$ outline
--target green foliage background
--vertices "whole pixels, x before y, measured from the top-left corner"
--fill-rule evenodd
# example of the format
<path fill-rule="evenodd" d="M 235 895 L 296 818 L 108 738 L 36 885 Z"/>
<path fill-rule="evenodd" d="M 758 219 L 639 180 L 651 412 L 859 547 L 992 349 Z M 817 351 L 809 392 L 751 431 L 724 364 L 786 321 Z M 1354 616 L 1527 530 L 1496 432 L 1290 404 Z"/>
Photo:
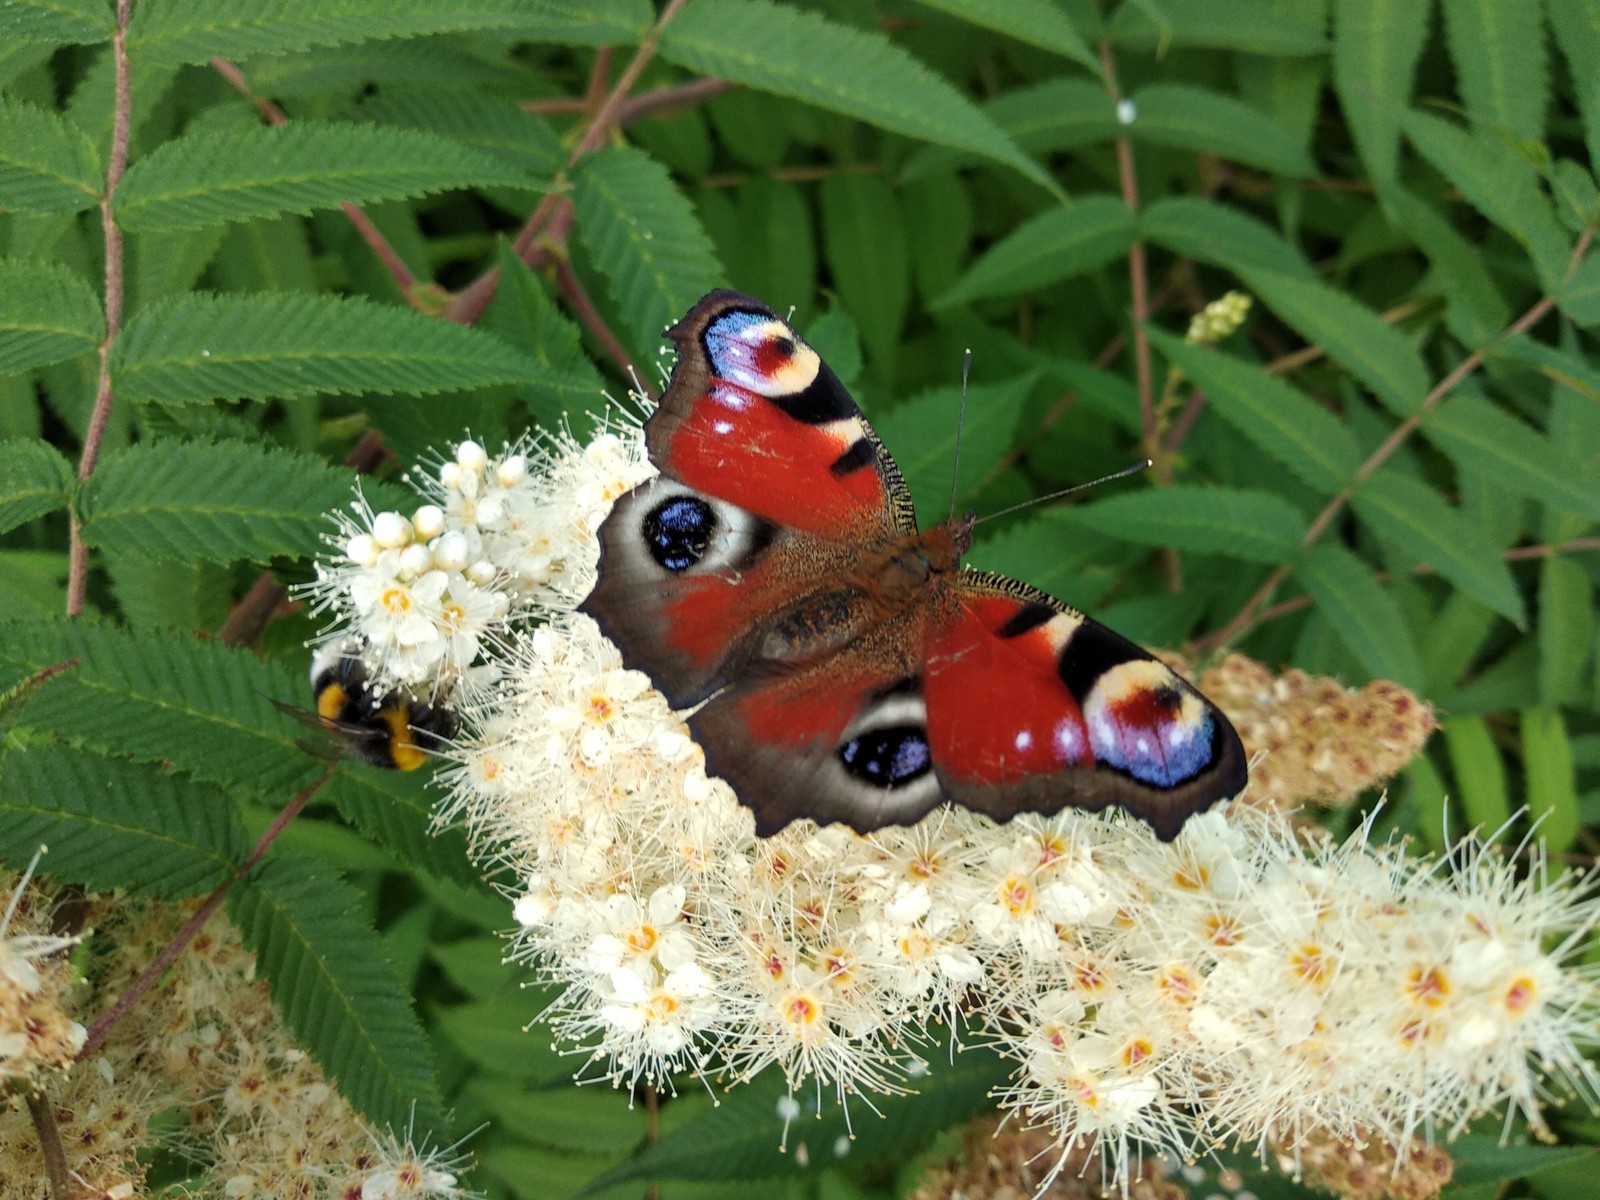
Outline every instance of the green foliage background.
<path fill-rule="evenodd" d="M 170 896 L 204 894 L 229 877 L 272 814 L 322 773 L 272 699 L 302 704 L 309 616 L 281 613 L 245 648 L 214 636 L 261 573 L 299 581 L 354 473 L 338 465 L 363 432 L 382 434 L 388 475 L 466 430 L 491 443 L 600 409 L 629 361 L 656 384 L 660 329 L 710 287 L 731 284 L 787 308 L 852 387 L 905 469 L 925 517 L 943 515 L 962 351 L 975 351 L 960 501 L 988 512 L 1122 466 L 1143 451 L 1138 359 L 1148 332 L 1151 397 L 1171 396 L 1161 473 L 986 526 L 972 560 L 1040 584 L 1151 645 L 1232 643 L 1273 665 L 1406 683 L 1438 706 L 1445 732 L 1396 784 L 1383 822 L 1437 848 L 1448 829 L 1501 825 L 1526 805 L 1552 851 L 1589 854 L 1600 815 L 1600 676 L 1594 607 L 1600 507 L 1600 257 L 1588 252 L 1600 215 L 1600 2 L 1589 0 L 809 0 L 692 0 L 661 15 L 643 0 L 139 0 L 127 29 L 130 153 L 109 208 L 126 290 L 109 336 L 103 206 L 117 118 L 116 15 L 103 0 L 14 0 L 0 8 L 0 607 L 0 688 L 9 689 L 0 770 L 0 857 L 18 866 L 45 840 L 57 878 Z M 993 1076 L 965 1065 L 877 1119 L 857 1110 L 857 1141 L 837 1159 L 838 1115 L 796 1127 L 809 1155 L 779 1155 L 771 1080 L 734 1092 L 718 1109 L 694 1086 L 664 1106 L 658 1144 L 625 1095 L 570 1086 L 576 1066 L 519 1028 L 542 1007 L 498 961 L 507 908 L 469 869 L 459 837 L 429 838 L 425 780 L 345 765 L 229 900 L 295 1033 L 371 1118 L 454 1136 L 481 1124 L 475 1184 L 494 1196 L 635 1195 L 654 1177 L 665 1197 L 902 1195 L 942 1131 L 982 1109 Z M 1462 1197 L 1519 1174 L 1535 1194 L 1569 1195 L 1568 1152 L 1467 1142 Z M 1257 299 L 1245 329 L 1214 349 L 1181 340 L 1191 314 L 1233 287 Z M 85 613 L 66 622 L 69 518 L 91 553 Z M 78 478 L 104 353 L 113 404 L 91 474 Z M 608 125 L 585 143 L 599 100 L 633 62 L 643 66 Z M 1593 1119 L 1555 1114 L 1568 1144 L 1594 1145 Z M 372 248 L 380 239 L 413 276 L 399 277 Z M 1273 608 L 1246 607 L 1270 579 Z"/>

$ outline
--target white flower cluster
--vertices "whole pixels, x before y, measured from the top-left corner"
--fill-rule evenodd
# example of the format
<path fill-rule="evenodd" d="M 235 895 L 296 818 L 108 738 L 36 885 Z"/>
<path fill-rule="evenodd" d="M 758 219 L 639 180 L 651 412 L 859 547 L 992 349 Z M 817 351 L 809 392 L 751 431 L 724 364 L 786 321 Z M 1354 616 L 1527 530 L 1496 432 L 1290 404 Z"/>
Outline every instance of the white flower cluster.
<path fill-rule="evenodd" d="M 1161 844 L 1141 822 L 1070 812 L 997 824 L 959 808 L 868 836 L 802 822 L 763 840 L 725 783 L 710 778 L 682 720 L 574 607 L 594 578 L 595 531 L 617 494 L 649 473 L 638 432 L 617 426 L 584 449 L 563 440 L 537 466 L 561 520 L 547 520 L 545 555 L 565 568 L 527 593 L 546 623 L 509 641 L 499 686 L 465 702 L 469 738 L 450 769 L 442 819 L 464 821 L 479 856 L 516 872 L 514 957 L 565 988 L 545 1016 L 560 1044 L 587 1053 L 613 1081 L 667 1083 L 673 1071 L 741 1081 L 769 1067 L 844 1097 L 904 1090 L 924 1065 L 911 1049 L 961 1019 L 1017 1062 L 1001 1101 L 1027 1123 L 1047 1126 L 1069 1150 L 1091 1138 L 1119 1172 L 1139 1145 L 1184 1157 L 1224 1140 L 1283 1144 L 1312 1129 L 1403 1144 L 1413 1132 L 1452 1128 L 1507 1100 L 1535 1122 L 1551 1075 L 1592 1096 L 1595 1078 L 1579 1049 L 1593 1040 L 1599 1011 L 1593 971 L 1577 962 L 1579 939 L 1598 913 L 1582 885 L 1477 849 L 1448 864 L 1422 862 L 1358 833 L 1342 846 L 1306 844 L 1275 816 L 1246 809 L 1194 817 L 1174 844 Z"/>
<path fill-rule="evenodd" d="M 605 433 L 581 451 L 568 434 L 510 445 L 493 459 L 478 441 L 461 441 L 450 458 L 413 483 L 425 500 L 409 516 L 397 511 L 376 511 L 359 495 L 348 513 L 333 514 L 339 532 L 327 540 L 334 554 L 317 564 L 317 580 L 305 590 L 317 610 L 334 614 L 326 640 L 348 645 L 382 681 L 445 692 L 468 677 L 476 663 L 496 658 L 513 619 L 545 603 L 570 604 L 593 585 L 593 555 L 574 565 L 565 556 L 586 532 L 570 526 L 604 497 L 606 504 L 649 473 L 636 467 L 638 455 L 623 452 L 621 437 Z M 615 480 L 613 495 L 602 497 L 607 480 L 631 467 L 635 477 Z"/>

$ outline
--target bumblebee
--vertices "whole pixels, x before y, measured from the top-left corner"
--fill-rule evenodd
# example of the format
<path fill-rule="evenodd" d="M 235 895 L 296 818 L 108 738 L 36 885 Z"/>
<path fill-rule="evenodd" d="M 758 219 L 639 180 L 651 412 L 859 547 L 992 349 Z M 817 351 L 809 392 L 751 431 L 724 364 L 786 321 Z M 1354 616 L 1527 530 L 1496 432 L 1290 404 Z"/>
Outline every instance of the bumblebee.
<path fill-rule="evenodd" d="M 309 672 L 316 715 L 300 714 L 342 738 L 350 755 L 381 769 L 416 770 L 457 733 L 458 724 L 447 707 L 419 698 L 401 687 L 379 692 L 365 664 L 349 644 L 324 646 L 314 654 Z"/>

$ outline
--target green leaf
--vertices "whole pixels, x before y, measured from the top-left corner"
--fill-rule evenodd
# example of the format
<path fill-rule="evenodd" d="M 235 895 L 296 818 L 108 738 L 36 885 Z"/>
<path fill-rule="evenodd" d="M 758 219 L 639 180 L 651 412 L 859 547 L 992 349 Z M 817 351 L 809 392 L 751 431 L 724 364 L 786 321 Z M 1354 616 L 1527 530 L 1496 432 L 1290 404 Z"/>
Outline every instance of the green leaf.
<path fill-rule="evenodd" d="M 1543 24 L 1537 10 L 1530 10 L 1524 0 L 1448 0 L 1442 6 L 1446 39 L 1456 74 L 1457 87 L 1474 124 L 1517 140 L 1533 142 L 1543 138 L 1545 111 L 1550 96 Z"/>
<path fill-rule="evenodd" d="M 103 182 L 98 155 L 88 136 L 75 125 L 53 112 L 0 95 L 0 208 L 23 212 L 78 212 L 96 205 Z"/>
<path fill-rule="evenodd" d="M 487 1081 L 473 1081 L 467 1094 L 490 1111 L 500 1127 L 519 1130 L 520 1139 L 536 1145 L 616 1158 L 642 1143 L 646 1138 L 645 1116 L 638 1106 L 628 1104 L 628 1097 L 610 1088 L 559 1086 L 532 1092 L 499 1086 Z"/>
<path fill-rule="evenodd" d="M 431 812 L 440 795 L 429 770 L 395 771 L 353 763 L 342 768 L 321 794 L 334 802 L 342 815 L 368 838 L 394 851 L 407 863 L 469 887 L 481 886 L 482 874 L 471 864 L 464 833 L 458 828 L 434 831 Z"/>
<path fill-rule="evenodd" d="M 557 428 L 568 415 L 599 410 L 604 404 L 604 381 L 583 350 L 580 330 L 562 314 L 538 277 L 516 255 L 504 239 L 498 245 L 497 260 L 501 273 L 500 282 L 482 325 L 539 363 L 545 370 L 542 378 L 522 391 L 536 420 L 545 428 Z"/>
<path fill-rule="evenodd" d="M 1509 309 L 1481 253 L 1480 245 L 1463 236 L 1451 221 L 1429 204 L 1395 185 L 1385 190 L 1384 201 L 1396 224 L 1427 258 L 1438 278 L 1433 289 L 1443 294 L 1449 309 L 1452 331 L 1471 347 L 1487 345 L 1510 321 Z"/>
<path fill-rule="evenodd" d="M 1338 419 L 1301 392 L 1257 367 L 1216 351 L 1193 346 L 1172 335 L 1152 329 L 1152 343 L 1204 391 L 1212 408 L 1240 433 L 1311 486 L 1330 496 L 1350 481 L 1362 460 L 1353 437 Z"/>
<path fill-rule="evenodd" d="M 1328 48 L 1319 26 L 1258 0 L 1205 0 L 1203 6 L 1180 1 L 1157 8 L 1134 3 L 1122 5 L 1107 24 L 1107 36 L 1114 45 L 1164 51 L 1168 47 L 1200 47 L 1235 50 L 1255 54 L 1292 57 L 1320 54 Z"/>
<path fill-rule="evenodd" d="M 1514 1180 L 1562 1164 L 1581 1168 L 1584 1186 L 1592 1179 L 1593 1147 L 1589 1145 L 1556 1146 L 1521 1144 L 1507 1144 L 1493 1135 L 1465 1134 L 1450 1140 L 1450 1152 L 1454 1165 L 1451 1183 L 1464 1198 L 1481 1193 L 1466 1191 L 1486 1184 Z M 1561 1195 L 1561 1192 L 1541 1191 L 1545 1195 Z"/>
<path fill-rule="evenodd" d="M 537 114 L 525 111 L 513 97 L 456 89 L 392 90 L 362 105 L 357 115 L 384 125 L 421 130 L 492 153 L 534 175 L 551 178 L 564 168 L 568 152 L 551 126 Z"/>
<path fill-rule="evenodd" d="M 1511 571 L 1481 529 L 1424 483 L 1391 470 L 1380 470 L 1361 484 L 1350 500 L 1355 512 L 1382 539 L 1416 562 L 1421 562 L 1520 627 L 1524 627 L 1527 613 Z"/>
<path fill-rule="evenodd" d="M 222 883 L 242 859 L 249 845 L 234 806 L 214 788 L 151 766 L 107 759 L 62 745 L 43 743 L 9 749 L 0 758 L 0 857 L 15 865 L 24 863 L 41 844 L 49 845 L 48 871 L 53 877 L 99 889 L 121 889 L 179 897 L 205 892 Z M 38 694 L 49 691 L 61 677 L 44 684 Z"/>
<path fill-rule="evenodd" d="M 331 530 L 328 513 L 345 505 L 351 496 L 352 473 L 329 468 L 323 459 L 238 441 L 142 443 L 108 456 L 87 482 L 79 505 L 83 539 L 91 546 L 160 560 L 229 562 L 244 559 L 263 563 L 276 556 L 311 557 Z"/>
<path fill-rule="evenodd" d="M 1279 318 L 1302 335 L 1310 345 L 1318 346 L 1370 389 L 1394 414 L 1407 417 L 1418 408 L 1429 390 L 1429 376 L 1422 359 L 1408 338 L 1345 292 L 1308 279 L 1292 278 L 1261 270 L 1243 270 L 1244 281 Z"/>
<path fill-rule="evenodd" d="M 64 611 L 68 562 L 66 551 L 0 550 L 0 610 L 13 619 L 55 619 Z"/>
<path fill-rule="evenodd" d="M 1511 805 L 1503 760 L 1483 717 L 1472 715 L 1455 715 L 1447 719 L 1442 727 L 1454 777 L 1457 798 L 1472 829 L 1485 836 L 1502 828 L 1511 817 Z"/>
<path fill-rule="evenodd" d="M 1581 326 L 1593 326 L 1600 323 L 1600 257 L 1589 255 L 1565 276 L 1552 292 L 1564 315 Z"/>
<path fill-rule="evenodd" d="M 501 995 L 481 1002 L 458 1005 L 437 1012 L 433 1019 L 437 1027 L 466 1059 L 491 1076 L 504 1076 L 540 1084 L 569 1084 L 573 1067 L 552 1045 L 546 1030 L 528 1023 L 544 1004 L 537 997 Z"/>
<path fill-rule="evenodd" d="M 282 126 L 184 136 L 165 142 L 131 167 L 116 192 L 115 209 L 120 224 L 128 230 L 177 230 L 288 213 L 306 214 L 346 202 L 362 204 L 459 188 L 501 186 L 530 188 L 542 185 L 503 158 L 431 133 L 356 123 L 296 121 Z"/>
<path fill-rule="evenodd" d="M 191 294 L 152 307 L 132 318 L 117 341 L 112 366 L 118 398 L 166 403 L 375 391 L 425 394 L 513 382 L 536 386 L 544 375 L 539 366 L 491 335 L 364 299 L 308 294 L 264 293 L 252 295 Z"/>
<path fill-rule="evenodd" d="M 1561 447 L 1502 409 L 1474 394 L 1458 394 L 1434 411 L 1422 425 L 1422 433 L 1459 464 L 1479 470 L 1503 492 L 1540 501 L 1558 508 L 1600 518 L 1600 490 L 1593 486 L 1592 474 Z"/>
<path fill-rule="evenodd" d="M 531 37 L 565 35 L 568 41 L 635 41 L 649 23 L 648 7 L 639 3 L 580 3 L 576 0 L 210 0 L 200 6 L 183 0 L 146 0 L 135 6 L 127 46 L 132 59 L 177 64 L 207 62 L 213 55 L 236 60 L 255 55 L 287 55 L 309 48 L 382 38 L 407 38 L 448 32 L 495 31 Z"/>
<path fill-rule="evenodd" d="M 104 321 L 98 297 L 81 275 L 57 263 L 34 259 L 0 258 L 0 374 L 18 374 L 77 356 L 96 347 L 104 339 Z"/>
<path fill-rule="evenodd" d="M 1586 146 L 1591 162 L 1600 161 L 1600 74 L 1590 69 L 1600 58 L 1600 0 L 1547 0 L 1547 7 L 1556 42 L 1566 59 L 1578 110 L 1582 118 Z"/>
<path fill-rule="evenodd" d="M 1150 84 L 1133 95 L 1137 115 L 1125 131 L 1136 140 L 1210 154 L 1295 178 L 1316 175 L 1316 168 L 1307 151 L 1295 137 L 1265 115 L 1232 97 L 1197 87 L 1177 84 Z"/>
<path fill-rule="evenodd" d="M 110 5 L 99 0 L 9 0 L 0 9 L 0 45 L 13 45 L 24 42 L 44 43 L 49 45 L 92 44 L 108 40 L 116 27 Z"/>
<path fill-rule="evenodd" d="M 1098 59 L 1060 10 L 1045 0 L 1010 0 L 998 6 L 987 0 L 917 0 L 922 4 L 982 27 L 999 32 L 1023 42 L 1057 53 L 1097 73 L 1101 70 Z"/>
<path fill-rule="evenodd" d="M 1201 197 L 1175 196 L 1157 200 L 1139 215 L 1138 236 L 1180 254 L 1230 271 L 1263 270 L 1308 281 L 1316 279 L 1315 273 L 1300 251 L 1263 222 L 1238 210 Z"/>
<path fill-rule="evenodd" d="M 1334 0 L 1334 86 L 1360 156 L 1380 192 L 1396 180 L 1399 149 L 1400 118 L 1410 101 L 1416 68 L 1427 40 L 1430 0 Z"/>
<path fill-rule="evenodd" d="M 625 1163 L 593 1180 L 586 1191 L 595 1193 L 629 1180 L 648 1179 L 711 1181 L 792 1179 L 805 1168 L 779 1148 L 786 1124 L 775 1108 L 785 1089 L 782 1079 L 763 1079 L 742 1088 L 717 1107 L 686 1123 Z M 993 1107 L 988 1093 L 1005 1079 L 1009 1065 L 995 1055 L 968 1044 L 952 1064 L 944 1054 L 930 1055 L 932 1070 L 918 1081 L 916 1095 L 873 1098 L 883 1118 L 864 1122 L 857 1116 L 853 1134 L 842 1105 L 829 1105 L 789 1131 L 790 1142 L 802 1139 L 810 1146 L 829 1148 L 841 1137 L 852 1136 L 852 1152 L 867 1161 L 916 1146 L 934 1134 Z M 820 1171 L 828 1167 L 831 1155 L 814 1151 L 810 1156 L 810 1171 Z"/>
<path fill-rule="evenodd" d="M 0 533 L 4 533 L 34 519 L 66 507 L 75 485 L 75 472 L 66 458 L 51 445 L 43 441 L 17 439 L 0 441 Z"/>
<path fill-rule="evenodd" d="M 664 59 L 694 71 L 799 100 L 915 138 L 970 151 L 1010 166 L 1054 193 L 1059 190 L 1050 175 L 1028 157 L 964 95 L 882 35 L 845 27 L 811 12 L 780 6 L 764 0 L 695 0 L 666 25 L 658 51 Z"/>
<path fill-rule="evenodd" d="M 364 917 L 366 899 L 343 881 L 319 873 L 296 860 L 277 858 L 263 863 L 244 885 L 229 893 L 229 912 L 268 983 L 269 993 L 299 1045 L 310 1052 L 347 1100 L 378 1127 L 405 1131 L 414 1119 L 418 1134 L 446 1129 L 427 1039 L 383 950 L 383 942 Z"/>
<path fill-rule="evenodd" d="M 824 253 L 844 308 L 855 318 L 871 362 L 882 377 L 893 376 L 901 338 L 901 330 L 910 299 L 910 255 L 905 232 L 906 222 L 894 193 L 881 179 L 865 175 L 834 173 L 822 182 L 820 191 Z"/>
<path fill-rule="evenodd" d="M 1085 78 L 1054 78 L 1000 93 L 981 107 L 985 114 L 1028 154 L 1041 155 L 1114 141 L 1123 132 L 1116 108 L 1102 84 Z M 918 179 L 982 161 L 982 156 L 944 146 L 924 146 L 908 161 L 900 179 Z"/>
<path fill-rule="evenodd" d="M 818 276 L 818 257 L 807 193 L 797 185 L 758 174 L 739 190 L 734 261 L 728 264 L 731 275 L 750 291 L 769 300 L 783 312 L 792 303 L 798 308 L 794 320 L 803 321 L 811 309 L 810 299 Z M 921 248 L 936 253 L 919 256 L 918 267 L 924 267 L 943 247 L 930 242 Z M 906 223 L 912 223 L 913 213 L 907 210 Z M 903 192 L 901 198 L 909 202 L 910 197 Z"/>
<path fill-rule="evenodd" d="M 1312 547 L 1295 567 L 1296 576 L 1314 600 L 1321 615 L 1375 678 L 1390 679 L 1414 690 L 1420 689 L 1423 674 L 1418 653 L 1402 614 L 1392 595 L 1377 581 L 1370 569 L 1349 551 L 1330 543 Z"/>
<path fill-rule="evenodd" d="M 580 236 L 600 270 L 606 275 L 612 295 L 631 335 L 630 342 L 641 371 L 649 371 L 665 328 L 722 281 L 723 269 L 689 202 L 681 195 L 664 167 L 637 149 L 619 147 L 584 157 L 578 166 L 573 200 Z"/>
<path fill-rule="evenodd" d="M 1042 154 L 1113 141 L 1121 132 L 1114 104 L 1100 82 L 1075 78 L 1058 78 L 1005 92 L 985 104 L 983 111 L 1029 154 Z M 927 147 L 918 155 L 950 155 L 955 153 L 943 147 Z"/>
<path fill-rule="evenodd" d="M 963 433 L 959 421 L 962 389 L 958 386 L 931 389 L 899 404 L 874 423 L 885 444 L 889 447 L 909 486 L 919 512 L 943 518 L 949 504 L 957 438 L 961 439 L 959 503 L 985 481 L 1011 448 L 1024 403 L 1038 378 L 1033 373 L 1005 382 L 969 387 L 967 399 L 968 423 Z"/>
<path fill-rule="evenodd" d="M 1306 529 L 1305 521 L 1291 505 L 1268 491 L 1216 487 L 1176 486 L 1128 493 L 1065 509 L 1066 517 L 1109 535 L 1149 545 L 1220 555 L 1241 560 L 1277 564 L 1288 561 L 1299 551 Z"/>
<path fill-rule="evenodd" d="M 1547 849 L 1553 853 L 1560 853 L 1572 848 L 1580 825 L 1576 773 L 1571 743 L 1561 714 L 1553 708 L 1526 709 L 1521 716 L 1521 726 L 1526 806 L 1531 817 L 1542 822 L 1538 829 Z"/>
<path fill-rule="evenodd" d="M 1498 620 L 1493 611 L 1465 592 L 1456 591 L 1451 593 L 1430 619 L 1427 636 L 1422 647 L 1429 696 L 1437 696 L 1454 688 L 1476 657 Z"/>
<path fill-rule="evenodd" d="M 172 766 L 205 782 L 284 800 L 313 779 L 318 765 L 297 747 L 306 729 L 276 709 L 272 699 L 310 699 L 305 674 L 239 649 L 173 632 L 51 621 L 0 624 L 0 667 L 24 675 L 76 658 L 80 664 L 29 699 L 22 722 L 107 755 Z"/>
<path fill-rule="evenodd" d="M 1541 190 L 1539 177 L 1530 162 L 1503 141 L 1488 133 L 1468 131 L 1430 114 L 1412 111 L 1402 119 L 1405 132 L 1418 151 L 1456 187 L 1479 213 L 1514 237 L 1528 251 L 1545 287 L 1556 291 L 1566 268 L 1570 240 L 1557 221 L 1550 203 Z"/>
<path fill-rule="evenodd" d="M 1576 702 L 1582 694 L 1585 681 L 1585 669 L 1595 643 L 1596 618 L 1592 583 L 1582 566 L 1559 554 L 1551 554 L 1541 563 L 1538 596 L 1539 692 L 1541 703 L 1549 707 Z"/>
<path fill-rule="evenodd" d="M 1120 198 L 1109 195 L 1090 195 L 1075 200 L 1064 207 L 1049 209 L 1032 218 L 990 247 L 967 271 L 957 284 L 934 303 L 937 308 L 977 299 L 1029 290 L 1093 271 L 1125 254 L 1134 236 L 1134 216 Z"/>

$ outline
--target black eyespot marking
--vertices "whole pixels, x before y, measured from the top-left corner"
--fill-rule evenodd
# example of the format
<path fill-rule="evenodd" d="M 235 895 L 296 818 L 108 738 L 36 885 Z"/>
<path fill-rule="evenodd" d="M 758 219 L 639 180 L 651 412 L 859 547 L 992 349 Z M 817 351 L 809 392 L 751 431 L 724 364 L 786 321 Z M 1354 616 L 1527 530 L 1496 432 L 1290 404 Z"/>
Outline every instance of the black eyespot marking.
<path fill-rule="evenodd" d="M 932 768 L 931 754 L 924 729 L 918 725 L 900 725 L 869 730 L 839 746 L 838 755 L 847 772 L 869 786 L 890 790 L 907 785 L 926 775 Z"/>
<path fill-rule="evenodd" d="M 794 340 L 786 336 L 780 336 L 772 340 L 772 346 L 785 358 L 792 357 L 796 350 L 796 344 Z"/>
<path fill-rule="evenodd" d="M 717 518 L 711 506 L 696 496 L 678 495 L 666 499 L 652 509 L 644 518 L 641 529 L 649 553 L 663 569 L 676 574 L 693 566 L 704 556 L 717 525 Z"/>
<path fill-rule="evenodd" d="M 844 386 L 830 368 L 824 363 L 819 365 L 818 373 L 809 386 L 796 393 L 770 398 L 787 416 L 809 425 L 817 425 L 858 416 L 860 411 Z"/>
<path fill-rule="evenodd" d="M 1070 645 L 1058 661 L 1058 673 L 1068 690 L 1079 704 L 1083 704 L 1103 675 L 1115 667 L 1127 662 L 1148 659 L 1148 654 L 1111 631 L 1093 622 L 1086 622 L 1074 632 Z"/>
<path fill-rule="evenodd" d="M 859 438 L 830 464 L 830 473 L 837 477 L 843 477 L 865 468 L 875 465 L 876 455 L 870 440 L 864 436 Z"/>
<path fill-rule="evenodd" d="M 1022 605 L 1014 615 L 997 631 L 999 637 L 1007 639 L 1020 636 L 1047 623 L 1057 615 L 1057 611 L 1043 604 L 1030 602 Z"/>

